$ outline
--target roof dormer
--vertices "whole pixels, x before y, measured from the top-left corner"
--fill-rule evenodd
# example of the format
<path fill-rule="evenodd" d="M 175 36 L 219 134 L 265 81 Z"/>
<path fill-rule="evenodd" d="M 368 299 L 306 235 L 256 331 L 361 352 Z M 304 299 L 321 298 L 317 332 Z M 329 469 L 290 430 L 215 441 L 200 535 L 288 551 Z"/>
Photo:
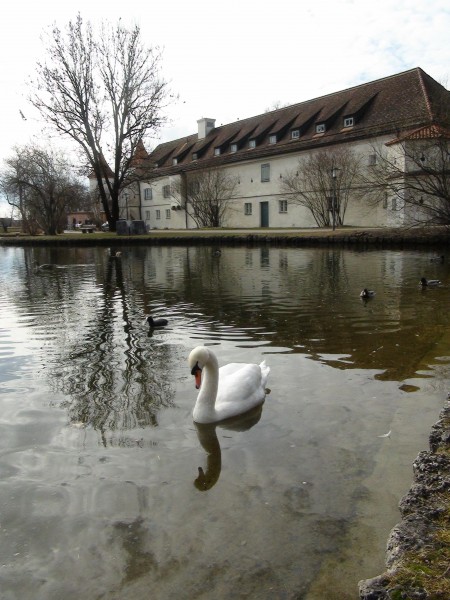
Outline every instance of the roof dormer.
<path fill-rule="evenodd" d="M 355 118 L 352 114 L 351 116 L 345 116 L 343 119 L 343 128 L 350 128 L 354 126 L 355 124 Z"/>

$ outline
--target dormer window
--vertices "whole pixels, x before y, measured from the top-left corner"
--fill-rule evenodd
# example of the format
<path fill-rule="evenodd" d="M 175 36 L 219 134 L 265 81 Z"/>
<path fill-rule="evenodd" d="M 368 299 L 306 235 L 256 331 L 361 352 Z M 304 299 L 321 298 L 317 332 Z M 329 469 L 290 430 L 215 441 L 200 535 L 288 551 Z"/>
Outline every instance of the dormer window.
<path fill-rule="evenodd" d="M 230 152 L 233 153 L 237 152 L 237 145 L 236 143 L 232 143 L 230 146 Z"/>
<path fill-rule="evenodd" d="M 198 160 L 198 155 L 196 152 L 192 154 L 192 159 L 193 161 Z"/>
<path fill-rule="evenodd" d="M 325 131 L 325 123 L 320 123 L 316 125 L 316 133 L 324 133 Z"/>
<path fill-rule="evenodd" d="M 345 118 L 344 119 L 344 128 L 348 127 L 352 127 L 354 124 L 354 117 L 347 117 Z"/>
<path fill-rule="evenodd" d="M 221 154 L 221 150 L 220 147 L 216 147 L 215 149 L 214 147 L 214 156 L 219 156 Z"/>
<path fill-rule="evenodd" d="M 249 142 L 249 148 L 255 148 L 256 146 L 256 140 L 254 139 L 250 139 Z"/>
<path fill-rule="evenodd" d="M 177 158 L 173 158 L 172 163 L 173 165 L 177 165 L 178 161 L 178 160 Z"/>
<path fill-rule="evenodd" d="M 275 144 L 277 141 L 277 139 L 276 135 L 273 134 L 269 136 L 269 144 Z"/>
<path fill-rule="evenodd" d="M 299 129 L 295 129 L 291 131 L 291 139 L 299 139 L 300 135 L 300 131 Z"/>

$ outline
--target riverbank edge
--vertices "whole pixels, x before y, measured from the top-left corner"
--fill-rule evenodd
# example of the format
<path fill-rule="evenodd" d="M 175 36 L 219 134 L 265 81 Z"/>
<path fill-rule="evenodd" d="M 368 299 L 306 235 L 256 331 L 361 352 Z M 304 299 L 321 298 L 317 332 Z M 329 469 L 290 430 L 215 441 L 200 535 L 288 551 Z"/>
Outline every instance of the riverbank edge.
<path fill-rule="evenodd" d="M 120 235 L 102 232 L 85 234 L 71 232 L 53 236 L 28 236 L 21 234 L 0 234 L 0 245 L 67 245 L 71 246 L 98 245 L 104 246 L 121 245 L 220 245 L 228 246 L 241 245 L 259 245 L 263 244 L 287 246 L 350 245 L 389 248 L 408 248 L 420 246 L 445 247 L 450 246 L 450 227 L 434 227 L 394 228 L 364 228 L 344 227 L 336 230 L 319 228 L 303 229 L 229 229 L 163 230 L 152 230 L 146 235 Z"/>
<path fill-rule="evenodd" d="M 402 519 L 391 531 L 387 542 L 386 559 L 386 572 L 373 578 L 360 581 L 358 585 L 360 600 L 436 600 L 449 598 L 450 582 L 450 402 L 446 401 L 437 421 L 433 426 L 429 438 L 429 449 L 420 452 L 413 464 L 414 479 L 411 488 L 400 501 L 399 508 Z"/>

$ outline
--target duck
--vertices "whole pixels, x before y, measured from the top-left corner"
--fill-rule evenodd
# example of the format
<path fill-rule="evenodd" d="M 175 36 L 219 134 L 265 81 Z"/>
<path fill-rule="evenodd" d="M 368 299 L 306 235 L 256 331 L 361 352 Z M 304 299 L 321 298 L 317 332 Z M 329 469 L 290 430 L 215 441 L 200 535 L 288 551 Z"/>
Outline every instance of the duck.
<path fill-rule="evenodd" d="M 375 296 L 375 291 L 371 290 L 369 290 L 366 288 L 365 288 L 361 291 L 360 296 L 362 298 L 371 298 Z"/>
<path fill-rule="evenodd" d="M 121 251 L 116 251 L 111 249 L 110 252 L 110 258 L 119 258 L 121 257 L 122 253 Z"/>
<path fill-rule="evenodd" d="M 50 270 L 57 269 L 58 267 L 58 265 L 54 264 L 47 264 L 49 263 L 39 264 L 36 260 L 35 265 L 36 272 L 37 271 Z"/>
<path fill-rule="evenodd" d="M 213 256 L 220 256 L 221 254 L 221 250 L 219 249 L 217 249 L 213 251 Z"/>
<path fill-rule="evenodd" d="M 441 281 L 437 279 L 427 279 L 424 277 L 422 277 L 420 281 L 420 285 L 423 287 L 434 286 L 440 285 L 441 283 Z"/>
<path fill-rule="evenodd" d="M 230 363 L 223 366 L 219 369 L 218 360 L 212 349 L 204 346 L 197 346 L 190 353 L 188 362 L 191 373 L 195 378 L 196 388 L 200 390 L 193 410 L 193 418 L 195 423 L 205 424 L 221 422 L 243 414 L 255 408 L 263 403 L 267 392 L 265 388 L 270 369 L 263 360 L 260 364 L 240 363 Z"/>
<path fill-rule="evenodd" d="M 168 320 L 164 318 L 160 318 L 154 319 L 153 317 L 149 316 L 148 316 L 146 320 L 149 325 L 152 329 L 155 328 L 159 328 L 164 327 L 168 325 Z"/>

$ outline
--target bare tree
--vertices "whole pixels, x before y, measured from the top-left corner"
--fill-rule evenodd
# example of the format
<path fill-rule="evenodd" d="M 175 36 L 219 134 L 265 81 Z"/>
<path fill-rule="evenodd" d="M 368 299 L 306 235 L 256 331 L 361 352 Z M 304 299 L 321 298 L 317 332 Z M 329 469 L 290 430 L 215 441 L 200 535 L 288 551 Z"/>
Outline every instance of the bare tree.
<path fill-rule="evenodd" d="M 68 160 L 60 153 L 48 148 L 41 148 L 34 145 L 15 149 L 15 154 L 5 161 L 7 166 L 0 176 L 0 186 L 9 204 L 17 209 L 21 216 L 24 228 L 29 233 L 34 234 L 41 228 L 47 235 L 54 235 L 63 230 L 66 223 L 66 214 L 69 209 L 75 206 L 79 206 L 87 200 L 88 192 L 74 174 Z"/>
<path fill-rule="evenodd" d="M 362 191 L 360 187 L 360 158 L 349 149 L 341 148 L 334 150 L 326 149 L 318 151 L 304 159 L 300 159 L 297 168 L 284 173 L 280 183 L 280 193 L 289 203 L 305 207 L 310 211 L 318 227 L 328 227 L 332 225 L 343 225 L 350 196 L 360 195 Z"/>
<path fill-rule="evenodd" d="M 172 185 L 172 195 L 192 218 L 198 227 L 219 227 L 223 226 L 226 214 L 231 208 L 230 202 L 235 196 L 236 187 L 238 183 L 238 177 L 233 176 L 220 169 L 206 169 L 201 171 L 189 173 L 184 173 L 178 181 Z"/>
<path fill-rule="evenodd" d="M 416 225 L 431 225 L 435 224 L 450 225 L 450 130 L 434 125 L 420 129 L 406 138 L 388 146 L 373 146 L 374 165 L 366 172 L 365 183 L 369 192 L 368 196 L 373 204 L 389 198 L 394 209 L 403 213 L 405 218 L 405 224 Z"/>
<path fill-rule="evenodd" d="M 98 191 L 110 227 L 113 231 L 119 215 L 119 196 L 132 164 L 133 156 L 140 142 L 147 136 L 155 133 L 165 120 L 162 113 L 167 95 L 167 84 L 159 75 L 161 55 L 157 48 L 147 48 L 142 44 L 140 28 L 136 25 L 130 31 L 119 22 L 115 27 L 103 24 L 99 35 L 95 34 L 90 23 L 84 23 L 79 14 L 74 22 L 70 22 L 64 32 L 55 26 L 49 34 L 47 50 L 48 62 L 38 63 L 36 80 L 32 82 L 35 89 L 30 100 L 50 126 L 76 143 L 84 159 L 86 169 L 95 174 Z"/>
<path fill-rule="evenodd" d="M 283 108 L 291 105 L 293 103 L 287 102 L 282 102 L 279 100 L 277 100 L 273 102 L 269 106 L 264 109 L 265 114 L 266 113 Z"/>

